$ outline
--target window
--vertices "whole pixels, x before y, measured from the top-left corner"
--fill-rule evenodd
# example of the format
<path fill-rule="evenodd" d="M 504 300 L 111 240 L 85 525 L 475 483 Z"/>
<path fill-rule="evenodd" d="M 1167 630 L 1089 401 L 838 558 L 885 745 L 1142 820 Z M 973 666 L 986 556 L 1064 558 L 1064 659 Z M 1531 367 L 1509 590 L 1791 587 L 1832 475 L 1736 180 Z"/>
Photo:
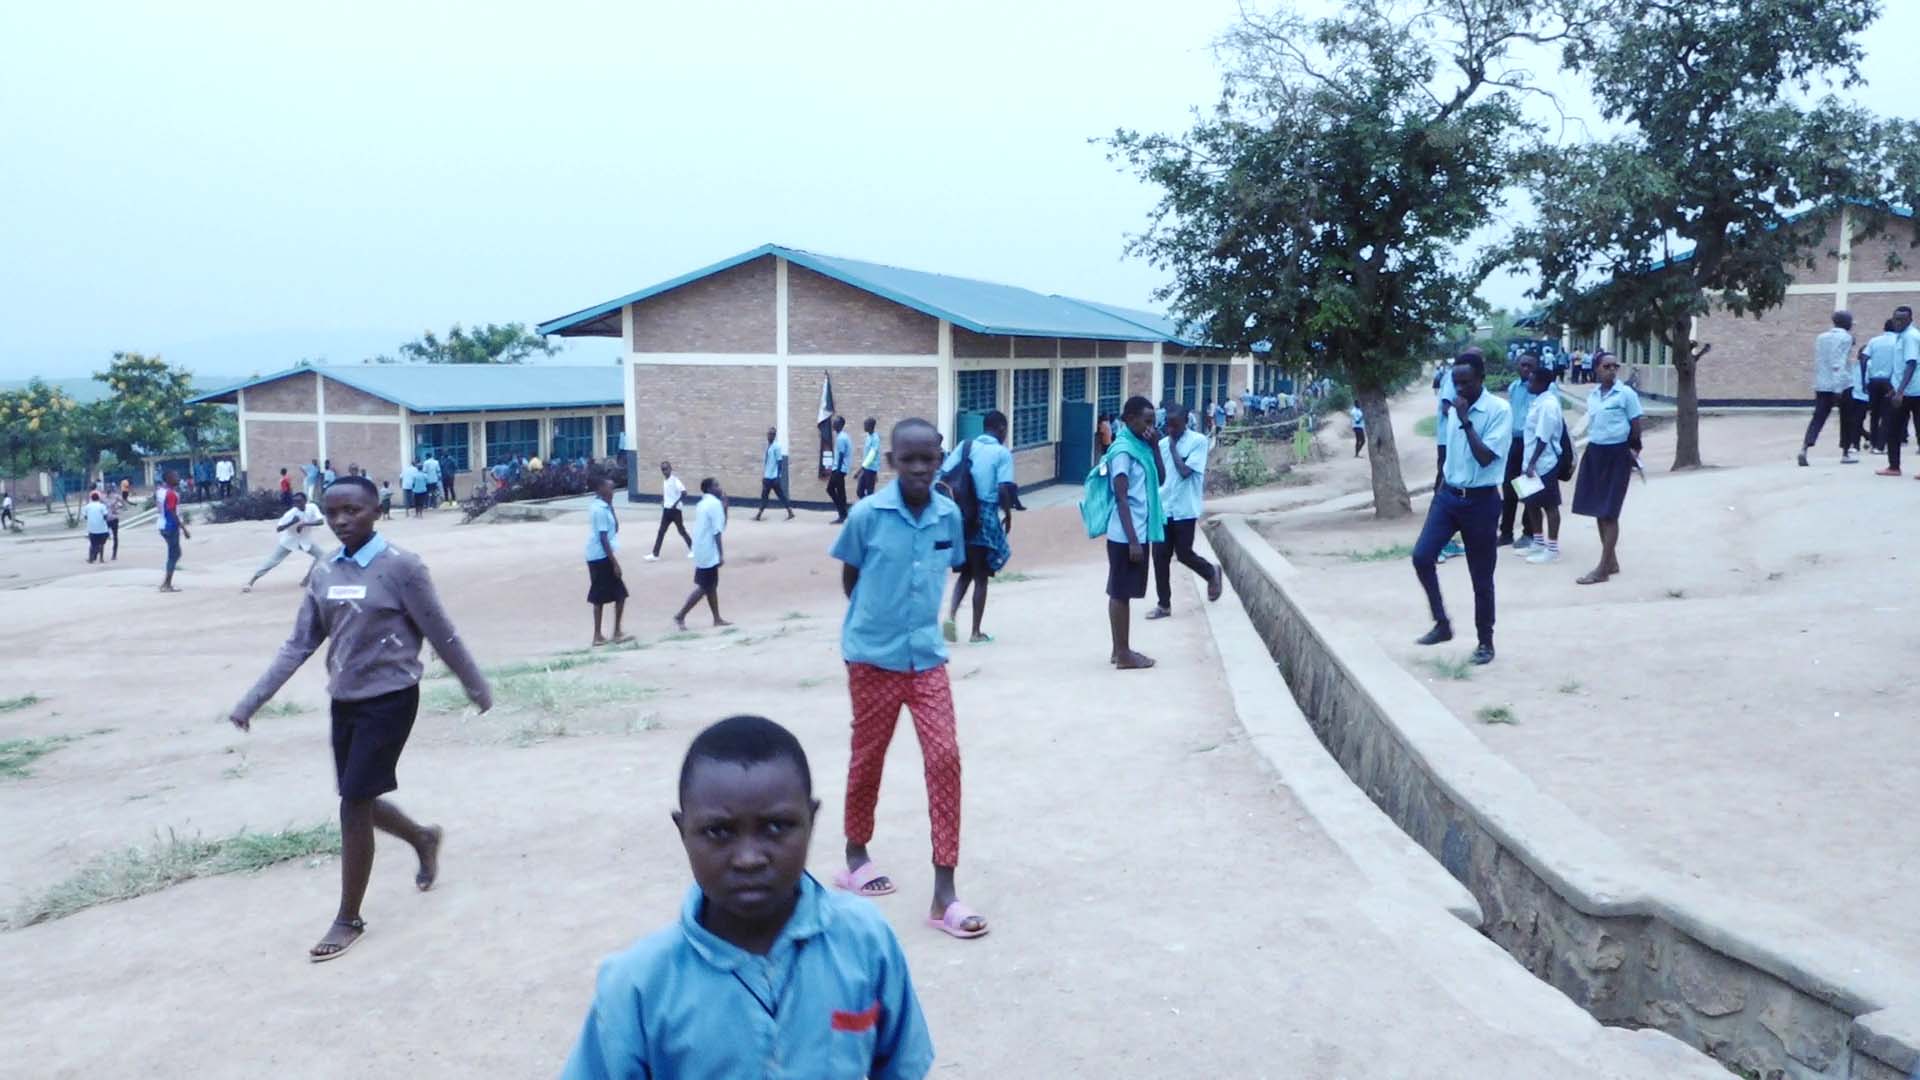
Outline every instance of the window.
<path fill-rule="evenodd" d="M 1096 410 L 1098 414 L 1117 418 L 1121 412 L 1122 402 L 1123 368 L 1118 366 L 1106 366 L 1098 369 L 1097 401 Z"/>
<path fill-rule="evenodd" d="M 1153 402 L 1157 408 L 1162 402 L 1178 397 L 1180 382 L 1180 365 L 1176 363 L 1164 363 L 1162 377 L 1162 391 L 1159 399 Z"/>
<path fill-rule="evenodd" d="M 986 412 L 997 408 L 997 371 L 964 371 L 957 373 L 957 408 L 964 412 Z"/>
<path fill-rule="evenodd" d="M 1200 389 L 1194 404 L 1196 408 L 1203 408 L 1211 404 L 1215 399 L 1214 388 L 1216 381 L 1216 374 L 1217 366 L 1213 364 L 1203 364 L 1201 368 Z"/>
<path fill-rule="evenodd" d="M 621 454 L 621 442 L 624 431 L 624 414 L 616 414 L 605 417 L 606 428 L 605 449 L 607 458 L 619 459 Z"/>
<path fill-rule="evenodd" d="M 1013 375 L 1013 412 L 1010 423 L 1012 444 L 1017 449 L 1047 442 L 1049 413 L 1051 408 L 1050 385 L 1051 371 L 1043 368 L 1014 370 Z"/>
<path fill-rule="evenodd" d="M 1216 365 L 1216 379 L 1211 399 L 1217 405 L 1224 406 L 1228 396 L 1229 377 L 1231 370 L 1231 364 Z"/>
<path fill-rule="evenodd" d="M 1196 396 L 1198 388 L 1198 377 L 1200 364 L 1184 364 L 1183 369 L 1183 376 L 1184 380 L 1181 391 L 1180 400 L 1191 408 L 1198 407 Z"/>
<path fill-rule="evenodd" d="M 1061 397 L 1062 401 L 1081 402 L 1087 401 L 1087 369 L 1078 367 L 1062 369 Z"/>
<path fill-rule="evenodd" d="M 551 459 L 559 461 L 571 461 L 592 456 L 594 420 L 590 417 L 566 417 L 554 420 Z"/>
<path fill-rule="evenodd" d="M 469 470 L 469 424 L 462 422 L 456 423 L 416 424 L 413 428 L 415 458 L 422 457 L 430 449 L 443 468 L 458 472 Z"/>
<path fill-rule="evenodd" d="M 486 459 L 489 466 L 510 462 L 519 454 L 530 458 L 539 455 L 539 422 L 535 420 L 511 420 L 507 421 L 489 421 L 486 425 Z"/>

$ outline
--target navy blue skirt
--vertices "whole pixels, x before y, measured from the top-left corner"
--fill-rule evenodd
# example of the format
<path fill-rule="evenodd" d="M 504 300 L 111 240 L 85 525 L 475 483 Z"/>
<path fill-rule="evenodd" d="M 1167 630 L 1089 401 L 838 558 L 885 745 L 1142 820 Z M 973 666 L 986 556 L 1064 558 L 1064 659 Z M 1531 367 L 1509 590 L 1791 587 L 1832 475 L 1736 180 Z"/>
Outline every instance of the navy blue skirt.
<path fill-rule="evenodd" d="M 1573 514 L 1605 519 L 1619 519 L 1633 472 L 1633 454 L 1626 444 L 1597 445 L 1588 443 L 1577 470 L 1572 507 Z"/>

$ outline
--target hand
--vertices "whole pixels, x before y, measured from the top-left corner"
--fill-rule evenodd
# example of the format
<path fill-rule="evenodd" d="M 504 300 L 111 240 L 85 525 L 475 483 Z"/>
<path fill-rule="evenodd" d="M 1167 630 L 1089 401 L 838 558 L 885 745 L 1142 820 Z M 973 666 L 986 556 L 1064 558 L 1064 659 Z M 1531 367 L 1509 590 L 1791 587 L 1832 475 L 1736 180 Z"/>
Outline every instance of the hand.
<path fill-rule="evenodd" d="M 1136 541 L 1129 544 L 1128 555 L 1130 563 L 1138 563 L 1144 561 L 1145 555 L 1144 545 Z"/>
<path fill-rule="evenodd" d="M 1464 398 L 1457 395 L 1450 404 L 1456 410 L 1462 413 L 1463 416 L 1467 415 L 1470 409 L 1470 403 L 1466 402 Z"/>
<path fill-rule="evenodd" d="M 237 711 L 229 715 L 229 721 L 234 727 L 243 732 L 250 732 L 250 716 Z"/>
<path fill-rule="evenodd" d="M 623 578 L 623 573 L 622 569 L 616 560 L 610 554 L 608 560 L 612 571 L 617 578 Z"/>
<path fill-rule="evenodd" d="M 1525 471 L 1524 475 L 1530 479 L 1537 479 L 1536 470 L 1534 467 L 1530 466 Z"/>
<path fill-rule="evenodd" d="M 1012 528 L 1012 514 L 1010 510 L 1003 514 L 1003 533 L 1010 535 Z"/>
<path fill-rule="evenodd" d="M 181 531 L 183 539 L 191 540 L 191 533 L 182 522 Z"/>

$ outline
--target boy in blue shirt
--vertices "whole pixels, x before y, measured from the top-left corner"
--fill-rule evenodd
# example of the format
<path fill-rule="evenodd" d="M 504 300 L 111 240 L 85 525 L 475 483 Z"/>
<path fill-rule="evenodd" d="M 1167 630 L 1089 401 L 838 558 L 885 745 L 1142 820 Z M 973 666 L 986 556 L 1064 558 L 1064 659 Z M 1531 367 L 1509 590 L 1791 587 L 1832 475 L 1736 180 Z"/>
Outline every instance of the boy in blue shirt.
<path fill-rule="evenodd" d="M 804 870 L 816 810 L 805 751 L 788 730 L 760 716 L 733 716 L 697 735 L 680 767 L 679 809 L 672 814 L 695 878 L 676 924 L 603 961 L 592 1006 L 562 1075 L 567 1080 L 723 1080 L 752 1076 L 922 1078 L 932 1069 L 933 1048 L 898 940 L 874 907 L 826 890 Z"/>
<path fill-rule="evenodd" d="M 843 564 L 843 588 L 850 601 L 841 636 L 853 713 L 851 754 L 845 813 L 847 870 L 835 875 L 838 887 L 872 898 L 897 891 L 867 853 L 887 750 L 903 707 L 910 711 L 922 751 L 933 839 L 934 893 L 927 924 L 959 939 L 977 938 L 987 932 L 987 920 L 958 900 L 955 884 L 961 811 L 961 762 L 939 613 L 944 573 L 964 558 L 965 537 L 961 511 L 951 498 L 932 490 L 940 459 L 939 434 L 925 419 L 902 420 L 892 431 L 892 456 L 897 478 L 876 495 L 857 504 L 831 551 Z"/>
<path fill-rule="evenodd" d="M 880 463 L 880 440 L 876 430 L 877 422 L 875 418 L 867 417 L 863 425 L 865 434 L 857 486 L 856 498 L 865 498 L 871 496 L 876 489 L 878 472 Z"/>
<path fill-rule="evenodd" d="M 827 483 L 827 491 L 836 511 L 835 525 L 845 523 L 849 506 L 846 494 L 846 479 L 851 463 L 852 446 L 851 439 L 844 431 L 846 421 L 844 417 L 836 415 L 831 422 L 834 434 L 832 464 Z"/>

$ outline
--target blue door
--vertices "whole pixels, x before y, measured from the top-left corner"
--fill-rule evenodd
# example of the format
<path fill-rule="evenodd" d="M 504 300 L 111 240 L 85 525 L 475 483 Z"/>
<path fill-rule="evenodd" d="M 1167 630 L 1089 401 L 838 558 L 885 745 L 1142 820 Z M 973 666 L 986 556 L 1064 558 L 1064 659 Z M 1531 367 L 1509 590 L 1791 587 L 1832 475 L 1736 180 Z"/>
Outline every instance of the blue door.
<path fill-rule="evenodd" d="M 1056 477 L 1063 483 L 1080 484 L 1093 466 L 1094 434 L 1094 407 L 1092 403 L 1077 401 L 1062 401 L 1060 405 L 1060 438 L 1057 444 L 1058 463 Z"/>

